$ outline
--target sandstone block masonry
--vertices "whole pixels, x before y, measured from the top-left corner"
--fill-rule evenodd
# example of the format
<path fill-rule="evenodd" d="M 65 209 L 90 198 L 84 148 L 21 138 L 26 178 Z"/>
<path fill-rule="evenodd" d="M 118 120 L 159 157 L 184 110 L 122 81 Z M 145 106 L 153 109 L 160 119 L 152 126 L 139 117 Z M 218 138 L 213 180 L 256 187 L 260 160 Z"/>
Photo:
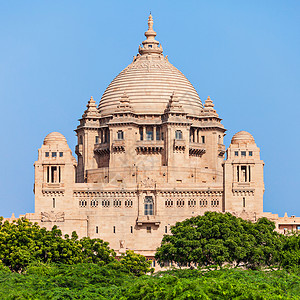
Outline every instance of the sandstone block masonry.
<path fill-rule="evenodd" d="M 274 220 L 278 231 L 297 230 L 300 225 L 300 218 L 292 217 L 279 218 L 278 215 L 263 212 L 264 181 L 263 176 L 264 163 L 260 158 L 260 151 L 250 133 L 242 131 L 235 134 L 227 151 L 223 142 L 225 130 L 209 96 L 203 105 L 195 89 L 185 76 L 170 63 L 159 42 L 155 40 L 156 33 L 153 29 L 153 20 L 150 14 L 145 40 L 139 48 L 139 52 L 130 65 L 123 70 L 109 85 L 103 95 L 99 107 L 91 96 L 76 131 L 78 143 L 75 150 L 77 161 L 73 156 L 64 136 L 57 132 L 52 132 L 45 137 L 42 147 L 38 151 L 38 159 L 35 163 L 35 213 L 25 214 L 26 218 L 49 229 L 56 225 L 66 234 L 75 230 L 80 237 L 87 236 L 104 239 L 119 254 L 131 249 L 152 259 L 164 234 L 170 233 L 170 226 L 189 217 L 201 215 L 206 211 L 231 212 L 237 216 L 254 221 L 263 216 Z"/>

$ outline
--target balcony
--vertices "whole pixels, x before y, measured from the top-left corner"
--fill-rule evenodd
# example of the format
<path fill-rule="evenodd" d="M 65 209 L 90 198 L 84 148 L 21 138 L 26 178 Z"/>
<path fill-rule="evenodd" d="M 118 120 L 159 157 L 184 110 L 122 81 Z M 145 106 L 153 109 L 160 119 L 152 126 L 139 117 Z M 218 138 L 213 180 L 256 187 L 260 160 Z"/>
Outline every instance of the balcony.
<path fill-rule="evenodd" d="M 184 139 L 174 139 L 174 150 L 178 151 L 182 151 L 184 152 L 186 147 L 186 143 Z"/>
<path fill-rule="evenodd" d="M 138 216 L 137 220 L 137 224 L 138 226 L 142 226 L 144 224 L 153 224 L 157 226 L 159 226 L 161 222 L 160 221 L 157 216 L 153 215 L 147 215 L 143 216 Z"/>
<path fill-rule="evenodd" d="M 83 145 L 81 144 L 77 145 L 75 147 L 75 153 L 78 155 L 82 155 L 83 153 Z"/>
<path fill-rule="evenodd" d="M 99 154 L 101 155 L 108 154 L 110 153 L 109 144 L 110 143 L 105 143 L 101 144 L 95 144 L 94 148 L 94 152 Z"/>
<path fill-rule="evenodd" d="M 189 149 L 189 154 L 192 156 L 202 156 L 206 151 L 205 144 L 190 142 Z"/>
<path fill-rule="evenodd" d="M 114 140 L 112 144 L 112 150 L 115 152 L 125 152 L 125 140 Z"/>
<path fill-rule="evenodd" d="M 162 140 L 143 140 L 141 141 L 137 141 L 136 145 L 136 149 L 137 153 L 141 154 L 154 153 L 160 153 L 164 148 L 164 141 Z"/>

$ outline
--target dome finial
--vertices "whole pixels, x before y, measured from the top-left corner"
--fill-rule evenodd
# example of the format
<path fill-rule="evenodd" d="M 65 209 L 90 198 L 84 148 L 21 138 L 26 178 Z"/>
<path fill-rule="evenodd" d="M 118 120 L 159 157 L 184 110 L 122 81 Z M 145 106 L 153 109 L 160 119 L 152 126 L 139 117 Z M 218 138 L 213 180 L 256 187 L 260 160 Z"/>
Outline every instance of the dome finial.
<path fill-rule="evenodd" d="M 151 12 L 148 18 L 148 29 L 145 33 L 145 35 L 147 39 L 141 43 L 143 44 L 139 46 L 139 52 L 141 55 L 146 54 L 154 53 L 159 54 L 161 54 L 163 51 L 161 46 L 157 40 L 155 40 L 156 33 L 153 29 L 153 18 Z"/>
<path fill-rule="evenodd" d="M 153 31 L 153 18 L 150 10 L 150 14 L 148 18 L 148 31 L 152 31 L 156 34 L 155 35 L 157 34 Z M 144 34 L 147 36 L 146 34 L 147 32 Z"/>

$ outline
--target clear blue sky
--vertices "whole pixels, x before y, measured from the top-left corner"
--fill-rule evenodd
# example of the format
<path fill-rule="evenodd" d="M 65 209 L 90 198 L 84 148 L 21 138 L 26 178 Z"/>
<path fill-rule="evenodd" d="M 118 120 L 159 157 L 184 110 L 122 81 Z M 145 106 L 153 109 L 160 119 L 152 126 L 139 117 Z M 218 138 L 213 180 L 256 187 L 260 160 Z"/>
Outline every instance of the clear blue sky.
<path fill-rule="evenodd" d="M 8 217 L 13 212 L 17 214 L 34 211 L 34 197 L 33 193 L 34 171 L 33 164 L 44 138 L 49 132 L 58 131 L 65 135 L 73 152 L 76 141 L 74 131 L 91 95 L 98 103 L 106 87 L 119 72 L 130 63 L 144 37 L 147 26 L 147 18 L 151 9 L 154 20 L 154 29 L 171 63 L 181 70 L 192 83 L 203 101 L 210 95 L 227 131 L 225 142 L 228 147 L 232 135 L 243 129 L 253 134 L 257 144 L 261 149 L 261 156 L 265 163 L 265 183 L 264 210 L 282 215 L 286 212 L 300 216 L 300 199 L 298 189 L 300 182 L 300 140 L 299 136 L 300 66 L 300 0 L 218 1 L 76 1 L 8 1 L 0 0 L 0 66 L 1 142 L 0 152 L 1 162 L 0 185 L 1 215 Z"/>

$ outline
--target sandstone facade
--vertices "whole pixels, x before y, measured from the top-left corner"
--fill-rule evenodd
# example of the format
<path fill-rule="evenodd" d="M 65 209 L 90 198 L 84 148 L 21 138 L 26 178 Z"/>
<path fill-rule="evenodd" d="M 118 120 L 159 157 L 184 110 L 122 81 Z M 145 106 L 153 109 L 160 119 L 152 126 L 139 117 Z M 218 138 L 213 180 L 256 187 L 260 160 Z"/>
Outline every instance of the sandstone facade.
<path fill-rule="evenodd" d="M 183 74 L 168 61 L 168 57 L 163 55 L 162 46 L 155 39 L 156 34 L 153 28 L 153 20 L 150 14 L 145 40 L 139 48 L 139 54 L 133 58 L 133 62 L 114 79 L 104 93 L 98 107 L 92 97 L 88 102 L 87 107 L 76 130 L 78 142 L 76 149 L 77 161 L 73 156 L 65 138 L 62 134 L 55 132 L 48 134 L 38 152 L 38 159 L 35 163 L 35 213 L 25 214 L 27 218 L 49 229 L 55 224 L 65 233 L 71 234 L 74 229 L 80 237 L 87 236 L 104 239 L 119 254 L 130 249 L 151 258 L 160 244 L 163 235 L 170 233 L 170 226 L 189 217 L 201 215 L 206 211 L 230 212 L 238 216 L 255 221 L 259 217 L 266 216 L 276 222 L 277 229 L 281 231 L 299 228 L 300 218 L 292 217 L 279 218 L 277 214 L 263 213 L 263 202 L 264 186 L 263 171 L 264 163 L 260 158 L 260 152 L 251 134 L 244 131 L 239 132 L 233 136 L 230 146 L 226 151 L 223 141 L 225 130 L 210 98 L 203 105 L 195 89 Z"/>

